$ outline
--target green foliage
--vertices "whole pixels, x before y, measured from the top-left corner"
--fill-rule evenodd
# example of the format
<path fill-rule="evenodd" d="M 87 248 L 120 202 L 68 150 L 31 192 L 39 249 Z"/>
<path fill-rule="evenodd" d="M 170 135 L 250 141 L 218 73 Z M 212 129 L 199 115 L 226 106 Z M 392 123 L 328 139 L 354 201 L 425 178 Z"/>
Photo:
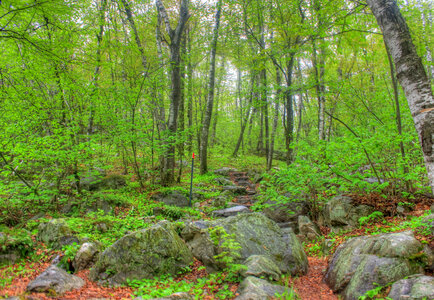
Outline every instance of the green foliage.
<path fill-rule="evenodd" d="M 366 216 L 359 218 L 358 223 L 359 221 L 360 226 L 375 222 L 380 220 L 384 217 L 382 212 L 378 211 L 374 211 L 374 212 L 367 216 Z"/>
<path fill-rule="evenodd" d="M 67 270 L 71 270 L 72 266 L 72 262 L 81 246 L 81 245 L 78 244 L 74 242 L 73 244 L 63 246 L 62 249 L 63 255 L 60 261 L 60 265 L 63 269 Z"/>
<path fill-rule="evenodd" d="M 388 297 L 384 297 L 381 295 L 385 290 L 386 288 L 392 284 L 393 283 L 390 283 L 384 286 L 378 286 L 366 292 L 365 293 L 362 297 L 361 295 L 358 300 L 366 300 L 378 298 L 381 299 L 391 300 L 392 299 Z M 374 283 L 374 285 L 379 285 L 375 283 Z"/>
<path fill-rule="evenodd" d="M 34 244 L 30 233 L 23 229 L 10 229 L 6 227 L 0 225 L 0 252 L 12 251 L 16 250 L 19 253 L 20 257 L 25 257 L 32 254 L 34 251 Z"/>
<path fill-rule="evenodd" d="M 313 243 L 305 244 L 307 243 L 303 242 L 303 247 L 305 250 L 308 256 L 317 256 L 319 257 L 323 255 L 323 245 L 322 247 L 323 238 L 319 239 L 321 240 L 316 241 Z"/>
<path fill-rule="evenodd" d="M 240 244 L 236 241 L 234 234 L 228 234 L 225 229 L 221 226 L 217 226 L 209 228 L 209 232 L 210 238 L 213 242 L 215 246 L 219 248 L 219 253 L 214 257 L 217 261 L 225 266 L 224 271 L 228 272 L 228 275 L 226 276 L 226 280 L 236 282 L 240 280 L 240 272 L 247 267 L 243 265 L 235 262 L 241 257 L 239 250 L 241 248 Z"/>
<path fill-rule="evenodd" d="M 181 292 L 188 292 L 194 287 L 193 283 L 188 283 L 184 281 L 175 281 L 173 277 L 167 275 L 152 279 L 132 280 L 127 280 L 128 286 L 135 288 L 134 295 L 137 297 L 141 297 L 144 299 L 149 299 L 169 296 L 174 293 Z"/>

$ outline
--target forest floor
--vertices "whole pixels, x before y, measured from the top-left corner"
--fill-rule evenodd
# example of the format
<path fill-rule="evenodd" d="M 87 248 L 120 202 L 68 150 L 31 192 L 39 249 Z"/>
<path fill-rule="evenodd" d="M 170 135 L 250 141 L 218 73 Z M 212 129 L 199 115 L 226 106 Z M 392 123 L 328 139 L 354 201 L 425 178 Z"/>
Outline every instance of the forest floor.
<path fill-rule="evenodd" d="M 405 213 L 398 217 L 396 215 L 396 204 L 402 199 L 390 197 L 386 199 L 376 194 L 364 196 L 351 195 L 360 204 L 372 205 L 376 210 L 383 212 L 384 217 L 378 220 L 372 220 L 359 228 L 339 234 L 333 234 L 325 227 L 320 228 L 324 236 L 320 241 L 307 242 L 303 244 L 308 257 L 309 269 L 307 274 L 297 277 L 284 277 L 281 283 L 294 289 L 301 300 L 325 300 L 340 299 L 325 283 L 323 279 L 331 256 L 324 253 L 321 244 L 324 239 L 334 239 L 333 248 L 327 253 L 333 253 L 337 247 L 351 237 L 378 233 L 387 232 L 406 221 L 411 216 L 422 216 L 429 208 L 434 199 L 422 197 L 416 200 L 412 210 Z M 135 297 L 135 289 L 130 287 L 119 287 L 115 288 L 102 286 L 88 279 L 89 270 L 80 271 L 74 275 L 82 278 L 86 283 L 82 288 L 68 292 L 59 298 L 53 295 L 38 293 L 27 294 L 25 290 L 27 285 L 46 269 L 50 265 L 52 260 L 62 252 L 50 250 L 39 242 L 36 253 L 33 257 L 10 266 L 0 268 L 0 298 L 6 298 L 12 296 L 23 296 L 24 299 L 130 299 Z M 215 280 L 202 281 L 202 293 L 200 299 L 223 299 L 217 295 L 223 289 L 229 290 L 236 296 L 227 299 L 234 299 L 237 295 L 238 283 L 223 282 L 215 278 Z M 174 282 L 181 282 L 195 284 L 201 279 L 209 277 L 201 262 L 195 260 L 190 272 L 174 278 Z M 234 202 L 248 206 L 252 205 L 252 197 L 259 186 L 246 183 L 249 194 L 245 196 L 235 197 Z M 419 234 L 416 226 L 414 230 L 416 238 L 434 249 L 434 237 Z M 246 177 L 246 173 L 231 174 L 231 180 L 238 185 Z M 157 282 L 156 289 L 164 289 L 169 288 L 167 284 Z M 208 201 L 204 201 L 201 205 L 209 205 Z M 409 230 L 406 228 L 395 231 Z M 225 272 L 220 274 L 225 277 Z"/>
<path fill-rule="evenodd" d="M 90 299 L 95 298 L 118 299 L 131 299 L 134 295 L 134 289 L 129 287 L 123 287 L 113 288 L 101 286 L 93 282 L 88 279 L 88 270 L 78 272 L 76 275 L 85 280 L 85 285 L 80 289 L 68 292 L 61 297 L 57 297 L 39 293 L 26 294 L 25 289 L 29 282 L 31 281 L 50 265 L 51 260 L 59 254 L 59 251 L 53 251 L 40 247 L 37 254 L 41 258 L 37 261 L 29 261 L 20 263 L 0 269 L 0 282 L 8 282 L 0 291 L 0 298 L 19 295 L 24 295 L 31 299 Z M 326 300 L 339 299 L 323 281 L 329 260 L 331 256 L 325 256 L 320 253 L 314 253 L 314 244 L 305 244 L 306 252 L 310 254 L 308 257 L 309 265 L 309 272 L 303 276 L 297 277 L 287 277 L 285 284 L 290 287 L 294 288 L 296 292 L 302 300 L 313 300 L 322 299 Z M 365 235 L 373 231 L 381 231 L 382 228 L 386 229 L 394 224 L 398 224 L 404 221 L 406 217 L 386 217 L 386 225 L 382 222 L 375 222 L 349 232 L 333 237 L 337 239 L 336 247 L 349 238 L 354 236 Z M 187 283 L 192 283 L 197 282 L 198 278 L 204 278 L 208 275 L 199 261 L 195 261 L 192 271 L 176 278 L 175 281 L 183 281 Z M 203 299 L 217 299 L 216 294 L 223 286 L 216 283 L 204 287 L 208 296 L 204 296 Z M 419 201 L 414 210 L 407 215 L 419 216 L 423 214 L 429 207 L 426 201 Z M 416 232 L 416 237 L 433 247 L 434 243 L 433 237 L 428 237 L 421 235 Z M 225 287 L 235 293 L 239 284 L 235 283 Z M 328 238 L 326 230 L 322 228 Z M 165 289 L 164 285 L 159 288 Z"/>

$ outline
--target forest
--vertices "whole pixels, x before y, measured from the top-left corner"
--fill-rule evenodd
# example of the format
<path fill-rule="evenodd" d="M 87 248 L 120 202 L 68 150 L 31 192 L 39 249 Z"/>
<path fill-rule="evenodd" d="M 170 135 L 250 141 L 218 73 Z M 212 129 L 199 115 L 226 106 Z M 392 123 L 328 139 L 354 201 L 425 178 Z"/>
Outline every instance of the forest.
<path fill-rule="evenodd" d="M 434 299 L 434 3 L 431 0 L 0 0 L 0 299 L 370 299 L 376 297 L 400 298 L 399 282 L 410 276 L 429 290 L 418 299 Z M 351 251 L 376 255 L 380 266 L 385 258 L 410 261 L 399 276 L 383 278 L 387 271 L 368 279 L 340 279 L 341 269 L 350 258 L 340 256 Z M 41 288 L 35 283 L 45 269 L 65 273 L 62 281 L 79 284 L 74 288 L 59 289 L 59 282 Z M 390 240 L 410 240 L 399 254 L 383 253 L 387 247 L 368 247 L 371 244 L 396 243 Z M 272 284 L 276 291 L 265 296 L 251 287 Z M 255 275 L 251 269 L 262 263 L 267 270 Z M 365 249 L 381 248 L 382 255 Z M 276 251 L 266 247 L 270 238 Z M 254 247 L 248 243 L 261 237 Z M 241 237 L 254 235 L 248 242 Z M 260 284 L 254 280 L 269 280 Z"/>

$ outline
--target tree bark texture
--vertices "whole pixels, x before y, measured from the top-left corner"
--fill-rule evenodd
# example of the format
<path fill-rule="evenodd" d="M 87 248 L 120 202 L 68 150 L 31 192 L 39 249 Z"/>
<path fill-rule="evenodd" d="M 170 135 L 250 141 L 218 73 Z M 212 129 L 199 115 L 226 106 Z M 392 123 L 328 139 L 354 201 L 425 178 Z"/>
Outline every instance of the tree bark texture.
<path fill-rule="evenodd" d="M 206 111 L 204 116 L 201 136 L 200 153 L 200 173 L 204 174 L 208 171 L 207 162 L 207 153 L 208 143 L 209 129 L 211 121 L 213 106 L 214 96 L 215 74 L 215 61 L 217 45 L 219 27 L 220 23 L 221 7 L 221 0 L 218 1 L 216 10 L 215 21 L 215 25 L 213 30 L 213 34 L 211 46 L 211 52 L 209 80 L 208 95 L 206 105 Z"/>
<path fill-rule="evenodd" d="M 409 29 L 395 1 L 391 0 L 366 0 L 371 9 L 383 33 L 383 37 L 386 44 L 395 63 L 397 76 L 399 82 L 404 90 L 410 109 L 419 138 L 432 191 L 434 193 L 434 105 L 434 99 L 430 84 L 421 60 L 417 53 L 410 34 Z"/>

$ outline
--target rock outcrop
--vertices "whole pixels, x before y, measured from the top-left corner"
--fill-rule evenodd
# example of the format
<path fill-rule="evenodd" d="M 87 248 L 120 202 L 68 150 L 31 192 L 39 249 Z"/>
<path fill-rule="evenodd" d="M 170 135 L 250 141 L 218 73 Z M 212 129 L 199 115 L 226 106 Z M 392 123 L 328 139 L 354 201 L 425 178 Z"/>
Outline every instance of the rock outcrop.
<path fill-rule="evenodd" d="M 192 253 L 184 242 L 178 235 L 175 230 L 173 224 L 163 221 L 149 228 L 126 235 L 105 250 L 99 257 L 95 265 L 91 270 L 90 274 L 90 278 L 101 283 L 106 283 L 110 285 L 117 285 L 125 283 L 127 279 L 134 279 L 151 278 L 165 274 L 176 274 L 192 263 L 193 259 Z"/>

